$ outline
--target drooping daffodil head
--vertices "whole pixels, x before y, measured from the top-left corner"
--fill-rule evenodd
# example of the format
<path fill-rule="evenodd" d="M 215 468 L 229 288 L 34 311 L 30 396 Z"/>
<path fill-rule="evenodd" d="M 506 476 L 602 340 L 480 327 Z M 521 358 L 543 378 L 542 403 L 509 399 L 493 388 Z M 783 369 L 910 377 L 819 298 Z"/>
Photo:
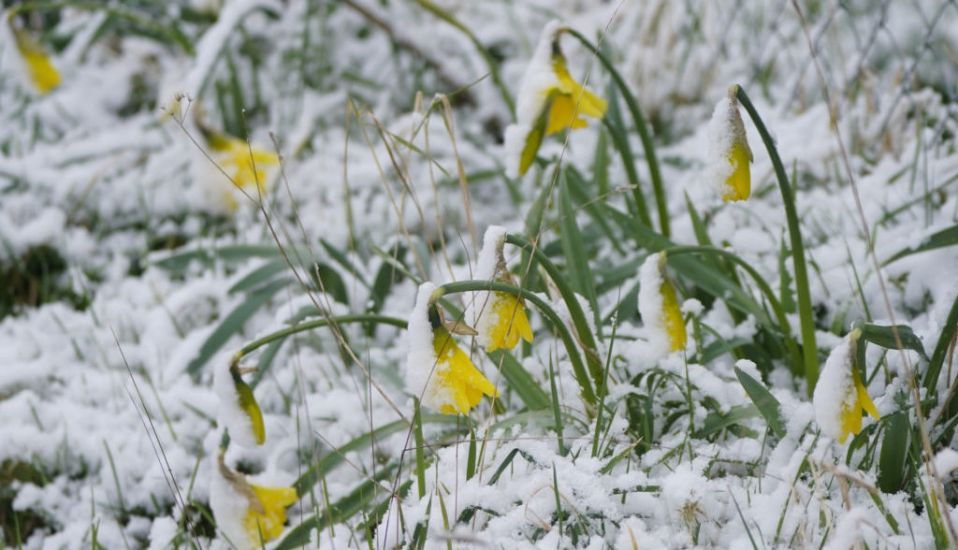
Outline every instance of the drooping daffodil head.
<path fill-rule="evenodd" d="M 657 356 L 685 349 L 687 340 L 686 329 L 675 287 L 666 274 L 666 254 L 660 252 L 648 256 L 640 268 L 640 280 L 639 284 L 638 309 L 647 332 L 650 345 L 655 349 Z"/>
<path fill-rule="evenodd" d="M 239 366 L 235 362 L 230 364 L 228 368 L 219 368 L 214 375 L 214 389 L 220 401 L 218 411 L 218 421 L 228 432 L 232 440 L 241 446 L 249 448 L 261 445 L 265 442 L 265 425 L 261 410 L 256 400 L 251 387 L 243 380 Z"/>
<path fill-rule="evenodd" d="M 0 48 L 9 48 L 11 43 L 17 55 L 18 60 L 15 64 L 20 67 L 30 88 L 41 96 L 47 94 L 60 85 L 61 77 L 59 72 L 41 45 L 27 30 L 15 26 L 13 18 L 14 12 L 9 10 L 4 17 L 4 25 L 3 34 L 5 38 Z"/>
<path fill-rule="evenodd" d="M 229 468 L 221 451 L 217 459 L 217 463 L 213 471 L 210 492 L 210 505 L 219 532 L 226 538 L 229 546 L 241 550 L 251 550 L 261 548 L 268 542 L 277 538 L 282 534 L 286 520 L 286 509 L 298 500 L 297 491 L 292 487 L 266 487 L 249 482 L 245 476 Z"/>
<path fill-rule="evenodd" d="M 448 323 L 435 302 L 438 298 L 435 286 L 427 281 L 420 286 L 416 302 L 408 322 L 407 336 L 408 352 L 405 373 L 408 390 L 427 407 L 444 414 L 466 414 L 481 402 L 482 396 L 497 397 L 498 393 L 495 387 L 472 362 L 467 354 L 456 344 L 452 334 L 469 332 L 470 328 L 461 323 Z"/>
<path fill-rule="evenodd" d="M 213 134 L 207 137 L 212 158 L 222 171 L 221 176 L 225 177 L 230 185 L 224 188 L 223 200 L 228 210 L 235 210 L 238 205 L 235 190 L 255 201 L 259 201 L 268 189 L 268 179 L 272 169 L 280 164 L 278 155 L 268 150 L 252 146 L 245 141 L 223 134 Z"/>
<path fill-rule="evenodd" d="M 858 363 L 857 347 L 861 332 L 856 328 L 849 333 L 830 353 L 822 370 L 814 390 L 813 399 L 816 420 L 821 429 L 822 433 L 844 443 L 849 435 L 857 435 L 862 430 L 863 412 L 878 420 L 880 415 L 862 380 L 861 367 Z"/>
<path fill-rule="evenodd" d="M 513 349 L 521 339 L 531 343 L 533 339 L 533 334 L 526 312 L 524 302 L 521 297 L 504 291 L 483 291 L 471 293 L 467 315 L 477 332 L 477 342 L 487 351 L 494 351 L 498 349 Z M 506 230 L 499 226 L 490 226 L 485 233 L 474 274 L 475 279 L 513 284 L 513 278 L 507 267 L 503 252 Z"/>
<path fill-rule="evenodd" d="M 568 29 L 555 20 L 546 26 L 541 35 L 536 49 L 520 82 L 516 104 L 516 123 L 509 126 L 505 132 L 505 146 L 509 176 L 516 177 L 524 175 L 534 162 L 544 137 L 568 129 L 572 130 L 587 127 L 586 117 L 598 119 L 603 117 L 607 109 L 607 102 L 586 88 L 572 77 L 560 46 L 561 34 Z"/>
<path fill-rule="evenodd" d="M 748 142 L 736 95 L 738 90 L 738 86 L 732 86 L 725 97 L 716 106 L 709 124 L 709 156 L 707 177 L 715 188 L 723 201 L 742 201 L 749 198 L 751 189 L 750 166 L 752 155 Z"/>

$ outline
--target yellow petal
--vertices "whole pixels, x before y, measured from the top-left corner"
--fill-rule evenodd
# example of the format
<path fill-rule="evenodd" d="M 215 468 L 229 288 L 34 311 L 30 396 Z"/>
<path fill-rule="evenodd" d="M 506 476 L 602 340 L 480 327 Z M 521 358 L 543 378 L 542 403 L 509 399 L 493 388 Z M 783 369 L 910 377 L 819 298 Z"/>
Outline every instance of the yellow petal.
<path fill-rule="evenodd" d="M 548 122 L 546 133 L 548 136 L 568 128 L 575 129 L 586 127 L 587 123 L 584 119 L 579 117 L 575 102 L 570 95 L 560 94 L 555 97 L 550 106 Z"/>
<path fill-rule="evenodd" d="M 853 374 L 856 387 L 858 401 L 860 405 L 860 407 L 876 420 L 880 418 L 877 408 L 868 393 L 856 369 Z"/>
<path fill-rule="evenodd" d="M 499 349 L 513 349 L 521 338 L 528 342 L 532 342 L 532 331 L 522 303 L 516 296 L 503 292 L 494 292 L 492 300 L 492 310 L 491 314 L 495 316 L 496 321 L 489 334 L 489 341 L 485 351 L 493 351 Z"/>
<path fill-rule="evenodd" d="M 499 396 L 494 386 L 473 364 L 469 358 L 456 344 L 449 333 L 443 327 L 434 329 L 433 344 L 438 362 L 435 374 L 436 379 L 435 383 L 446 392 L 454 403 L 441 406 L 439 411 L 445 414 L 466 414 L 481 401 L 482 395 L 493 397 Z"/>
<path fill-rule="evenodd" d="M 258 511 L 256 506 L 250 506 L 244 519 L 244 526 L 251 540 L 259 542 L 267 542 L 276 538 L 282 533 L 286 518 L 286 509 L 297 501 L 298 497 L 295 489 L 290 487 L 281 487 L 277 488 L 252 485 L 253 491 L 260 504 Z"/>
<path fill-rule="evenodd" d="M 671 351 L 676 351 L 683 350 L 686 345 L 687 336 L 684 322 L 678 302 L 676 292 L 674 287 L 668 279 L 664 279 L 660 288 L 660 292 L 662 297 L 662 313 L 663 323 L 669 338 L 670 347 Z"/>
<path fill-rule="evenodd" d="M 841 432 L 839 435 L 839 442 L 843 444 L 849 435 L 856 435 L 861 432 L 862 422 L 862 412 L 863 410 L 877 420 L 880 416 L 875 406 L 861 380 L 857 369 L 853 365 L 852 370 L 853 383 L 854 387 L 851 391 L 855 391 L 855 400 L 853 404 L 850 408 L 843 405 L 840 412 L 841 426 Z"/>
<path fill-rule="evenodd" d="M 18 29 L 14 30 L 17 47 L 27 67 L 32 83 L 41 95 L 47 94 L 60 84 L 61 78 L 59 73 L 41 47 L 37 42 L 24 31 Z"/>
<path fill-rule="evenodd" d="M 545 134 L 550 135 L 565 129 L 576 129 L 586 127 L 587 123 L 583 117 L 602 118 L 607 110 L 607 102 L 582 86 L 572 78 L 566 67 L 564 59 L 559 54 L 553 57 L 553 70 L 558 81 L 556 97 L 549 110 L 549 123 Z"/>
<path fill-rule="evenodd" d="M 746 142 L 736 139 L 733 143 L 732 147 L 729 153 L 728 160 L 733 168 L 732 172 L 725 181 L 725 188 L 722 195 L 723 202 L 746 200 L 750 195 L 750 160 L 751 156 Z"/>

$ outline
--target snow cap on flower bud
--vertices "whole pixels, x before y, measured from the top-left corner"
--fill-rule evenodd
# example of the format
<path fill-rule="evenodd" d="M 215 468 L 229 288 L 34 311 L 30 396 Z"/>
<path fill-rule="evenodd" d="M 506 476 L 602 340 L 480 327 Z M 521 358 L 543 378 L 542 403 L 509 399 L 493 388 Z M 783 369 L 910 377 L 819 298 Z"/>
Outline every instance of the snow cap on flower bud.
<path fill-rule="evenodd" d="M 727 96 L 716 105 L 709 126 L 708 178 L 724 201 L 741 201 L 749 198 L 751 189 L 750 174 L 750 165 L 752 154 L 747 141 L 746 132 L 740 112 L 737 98 L 738 86 L 734 85 L 729 88 Z"/>
<path fill-rule="evenodd" d="M 649 341 L 658 354 L 663 355 L 673 352 L 684 350 L 687 338 L 685 326 L 675 288 L 665 273 L 666 255 L 663 251 L 648 256 L 640 268 L 640 277 L 638 303 L 638 309 L 649 336 Z"/>

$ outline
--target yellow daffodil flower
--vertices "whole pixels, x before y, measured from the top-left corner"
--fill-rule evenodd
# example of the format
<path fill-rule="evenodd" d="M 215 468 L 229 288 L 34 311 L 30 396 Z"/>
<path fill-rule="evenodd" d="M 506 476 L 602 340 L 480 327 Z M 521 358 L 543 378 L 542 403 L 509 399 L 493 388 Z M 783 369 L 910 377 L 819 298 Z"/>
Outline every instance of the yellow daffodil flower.
<path fill-rule="evenodd" d="M 548 96 L 552 95 L 552 101 L 548 105 L 548 121 L 546 135 L 551 135 L 566 129 L 578 129 L 587 127 L 588 123 L 583 117 L 589 117 L 599 119 L 603 117 L 607 109 L 607 102 L 582 86 L 572 78 L 567 68 L 565 59 L 559 50 L 557 43 L 553 51 L 552 63 L 553 71 L 557 79 L 557 85 L 545 92 Z"/>
<path fill-rule="evenodd" d="M 532 329 L 527 318 L 522 300 L 514 295 L 504 292 L 495 291 L 491 293 L 491 310 L 494 321 L 489 328 L 488 342 L 485 347 L 486 351 L 493 351 L 499 349 L 513 349 L 518 343 L 520 338 L 530 343 L 533 341 Z"/>
<path fill-rule="evenodd" d="M 850 435 L 858 434 L 862 427 L 863 412 L 878 420 L 880 416 L 862 381 L 859 367 L 856 363 L 856 346 L 861 333 L 859 329 L 855 329 L 830 353 L 815 388 L 813 398 L 816 420 L 824 434 L 836 439 L 843 444 Z"/>
<path fill-rule="evenodd" d="M 710 151 L 712 176 L 718 183 L 722 200 L 726 202 L 746 200 L 750 195 L 750 166 L 752 156 L 736 96 L 738 86 L 733 86 L 729 89 L 728 96 L 717 105 L 710 124 Z"/>
<path fill-rule="evenodd" d="M 224 135 L 212 134 L 208 139 L 209 146 L 216 153 L 213 158 L 230 179 L 232 184 L 254 197 L 266 192 L 267 176 L 267 169 L 279 164 L 279 158 L 275 153 L 262 149 L 251 147 L 245 141 Z M 234 195 L 230 194 L 225 197 L 230 209 L 235 209 L 237 205 Z"/>
<path fill-rule="evenodd" d="M 298 497 L 295 489 L 291 487 L 266 487 L 250 484 L 257 501 L 249 507 L 243 522 L 247 535 L 257 541 L 267 542 L 276 538 L 282 533 L 286 518 L 285 510 L 297 501 Z"/>
<path fill-rule="evenodd" d="M 58 71 L 39 43 L 23 29 L 12 28 L 16 45 L 33 86 L 40 95 L 45 95 L 60 85 L 61 79 Z"/>
<path fill-rule="evenodd" d="M 520 176 L 525 174 L 534 161 L 544 137 L 568 129 L 579 129 L 588 126 L 585 117 L 602 118 L 607 110 L 607 102 L 577 82 L 568 71 L 567 63 L 559 44 L 559 39 L 565 28 L 554 21 L 545 28 L 519 88 L 516 113 L 517 123 L 508 127 L 505 134 L 506 148 L 510 157 L 510 171 Z"/>
<path fill-rule="evenodd" d="M 291 487 L 266 487 L 250 483 L 245 476 L 226 467 L 222 451 L 217 459 L 217 468 L 213 478 L 210 493 L 210 505 L 219 530 L 225 535 L 231 545 L 240 550 L 250 550 L 260 548 L 266 543 L 277 538 L 282 534 L 286 520 L 286 509 L 298 500 L 297 491 Z"/>
<path fill-rule="evenodd" d="M 665 273 L 665 265 L 666 257 L 664 253 L 657 253 L 649 256 L 640 268 L 640 284 L 638 306 L 641 317 L 649 334 L 650 343 L 664 353 L 685 350 L 687 337 L 685 324 L 675 288 Z"/>
<path fill-rule="evenodd" d="M 513 349 L 518 343 L 520 338 L 530 343 L 534 339 L 522 298 L 507 292 L 497 291 L 488 292 L 474 292 L 468 304 L 467 316 L 476 328 L 478 344 L 488 351 L 494 351 L 498 349 Z M 474 277 L 479 280 L 487 280 L 513 284 L 513 278 L 507 267 L 503 252 L 507 232 L 502 226 L 488 226 L 483 238 L 483 246 L 479 253 Z"/>
<path fill-rule="evenodd" d="M 483 395 L 497 397 L 498 393 L 495 387 L 472 362 L 467 354 L 456 344 L 452 334 L 463 334 L 476 335 L 475 331 L 461 322 L 447 322 L 439 308 L 434 304 L 440 296 L 431 282 L 425 282 L 420 286 L 416 301 L 408 321 L 407 334 L 408 354 L 404 373 L 409 392 L 420 400 L 424 406 L 444 414 L 467 414 L 480 403 Z"/>
<path fill-rule="evenodd" d="M 446 414 L 468 414 L 471 409 L 479 404 L 483 395 L 497 398 L 498 392 L 491 382 L 477 369 L 469 358 L 458 346 L 444 327 L 440 326 L 433 329 L 433 346 L 437 362 L 434 375 L 438 392 L 446 395 L 447 402 L 439 406 L 439 412 Z"/>

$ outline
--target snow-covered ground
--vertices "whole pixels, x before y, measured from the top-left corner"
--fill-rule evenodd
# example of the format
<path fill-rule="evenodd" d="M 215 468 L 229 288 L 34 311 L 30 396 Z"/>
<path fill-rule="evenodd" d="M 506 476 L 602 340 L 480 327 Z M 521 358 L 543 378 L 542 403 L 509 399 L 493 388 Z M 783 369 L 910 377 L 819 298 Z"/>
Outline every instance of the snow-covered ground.
<path fill-rule="evenodd" d="M 848 349 L 853 322 L 907 325 L 931 356 L 958 294 L 958 247 L 898 254 L 931 243 L 955 244 L 958 213 L 958 4 L 945 0 L 710 2 L 453 1 L 183 0 L 21 9 L 0 24 L 0 409 L 0 541 L 29 548 L 244 547 L 223 532 L 225 507 L 210 509 L 211 491 L 226 478 L 217 462 L 226 426 L 244 426 L 240 408 L 221 405 L 232 364 L 251 386 L 266 425 L 264 445 L 232 436 L 223 463 L 257 485 L 296 487 L 299 497 L 275 546 L 375 547 L 802 548 L 926 548 L 947 543 L 958 523 L 951 396 L 956 377 L 949 353 L 921 403 L 929 450 L 939 455 L 926 469 L 918 420 L 909 372 L 922 377 L 931 361 L 921 353 L 866 346 L 864 385 L 881 419 L 864 417 L 862 435 L 838 442 L 836 422 L 819 422 L 854 385 L 850 376 L 824 375 L 839 386 L 815 404 L 779 342 L 802 342 L 787 222 L 772 162 L 755 125 L 741 112 L 752 158 L 750 199 L 726 204 L 716 194 L 713 113 L 735 83 L 745 89 L 769 129 L 793 186 L 806 255 L 820 366 L 858 364 L 828 352 Z M 544 138 L 537 166 L 513 179 L 517 150 L 502 143 L 507 126 L 537 118 L 512 112 L 521 86 L 542 31 L 555 19 L 597 42 L 626 81 L 652 129 L 675 244 L 698 245 L 702 233 L 768 282 L 792 330 L 785 339 L 761 289 L 741 266 L 736 273 L 754 312 L 737 311 L 734 292 L 718 296 L 676 264 L 667 269 L 687 323 L 688 341 L 677 354 L 664 352 L 660 323 L 643 323 L 638 301 L 641 268 L 653 247 L 636 242 L 628 224 L 593 205 L 630 213 L 634 193 L 607 125 L 591 117 L 587 128 Z M 526 299 L 534 340 L 513 350 L 511 371 L 466 335 L 452 336 L 499 392 L 462 417 L 422 407 L 420 438 L 407 362 L 406 320 L 413 314 L 420 282 L 445 283 L 474 279 L 485 230 L 497 225 L 532 240 L 583 295 L 572 308 L 541 269 L 529 285 L 582 347 L 576 309 L 595 338 L 598 368 L 608 370 L 608 391 L 599 407 L 585 404 L 570 352 L 549 318 Z M 611 103 L 604 120 L 624 127 L 654 228 L 660 227 L 642 143 L 610 74 L 568 33 L 560 39 L 571 76 Z M 60 74 L 59 87 L 39 94 L 13 30 L 34 35 Z M 780 406 L 780 426 L 772 427 L 737 373 L 765 383 Z M 236 354 L 259 338 L 303 321 L 321 324 L 332 315 L 344 319 Z M 518 248 L 507 243 L 504 258 L 518 284 L 525 264 Z M 243 163 L 253 154 L 265 183 L 261 203 L 253 172 Z M 557 164 L 584 177 L 551 179 Z M 223 134 L 241 138 L 236 149 L 219 145 Z M 459 310 L 467 294 L 445 297 Z M 249 180 L 241 193 L 226 178 Z"/>

